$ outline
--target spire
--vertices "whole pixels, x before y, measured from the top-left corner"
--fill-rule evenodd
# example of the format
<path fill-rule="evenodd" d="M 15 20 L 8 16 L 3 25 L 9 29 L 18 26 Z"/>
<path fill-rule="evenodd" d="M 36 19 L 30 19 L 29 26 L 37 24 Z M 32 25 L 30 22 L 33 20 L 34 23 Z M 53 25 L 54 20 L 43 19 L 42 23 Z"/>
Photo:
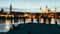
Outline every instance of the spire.
<path fill-rule="evenodd" d="M 12 12 L 12 4 L 10 4 L 10 12 Z"/>
<path fill-rule="evenodd" d="M 40 9 L 42 9 L 41 6 Z"/>
<path fill-rule="evenodd" d="M 47 9 L 47 4 L 46 7 Z"/>
<path fill-rule="evenodd" d="M 46 4 L 46 13 L 48 13 L 48 8 Z"/>
<path fill-rule="evenodd" d="M 42 8 L 40 6 L 40 13 L 42 13 Z"/>

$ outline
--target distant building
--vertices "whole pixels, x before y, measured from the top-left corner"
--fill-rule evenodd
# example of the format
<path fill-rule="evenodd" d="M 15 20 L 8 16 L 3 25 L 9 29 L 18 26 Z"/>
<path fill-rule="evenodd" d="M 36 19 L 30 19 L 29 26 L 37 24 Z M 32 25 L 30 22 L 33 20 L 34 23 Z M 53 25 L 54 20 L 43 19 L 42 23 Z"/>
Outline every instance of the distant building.
<path fill-rule="evenodd" d="M 12 12 L 12 5 L 10 5 L 10 12 Z"/>
<path fill-rule="evenodd" d="M 43 13 L 42 10 L 41 6 L 40 9 L 40 13 Z"/>
<path fill-rule="evenodd" d="M 46 4 L 46 13 L 48 13 L 48 8 Z"/>
<path fill-rule="evenodd" d="M 51 11 L 52 10 L 48 9 L 48 13 L 51 13 Z"/>
<path fill-rule="evenodd" d="M 4 9 L 2 7 L 1 12 L 2 13 L 4 13 Z"/>
<path fill-rule="evenodd" d="M 8 13 L 6 12 L 4 12 L 4 8 L 2 8 L 0 12 L 1 16 L 3 14 L 4 15 Z"/>

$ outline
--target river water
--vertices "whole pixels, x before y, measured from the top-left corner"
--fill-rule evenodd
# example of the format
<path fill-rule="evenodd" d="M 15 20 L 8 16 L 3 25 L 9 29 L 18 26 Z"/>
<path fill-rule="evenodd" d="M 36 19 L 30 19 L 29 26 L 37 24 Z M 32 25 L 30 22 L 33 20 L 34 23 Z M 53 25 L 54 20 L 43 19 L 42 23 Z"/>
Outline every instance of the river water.
<path fill-rule="evenodd" d="M 24 24 L 24 21 L 21 19 L 15 19 L 9 20 L 11 19 L 7 19 L 3 20 L 0 20 L 0 32 L 8 32 L 12 26 L 13 23 L 16 27 L 17 26 L 20 24 Z M 55 24 L 55 19 L 51 19 L 51 24 Z M 43 19 L 39 19 L 39 23 L 44 23 Z M 31 19 L 26 19 L 26 22 L 25 23 L 31 22 Z M 33 23 L 37 23 L 37 19 L 33 19 Z M 58 25 L 60 25 L 60 19 L 58 19 Z M 47 19 L 46 24 L 48 24 L 48 20 Z"/>

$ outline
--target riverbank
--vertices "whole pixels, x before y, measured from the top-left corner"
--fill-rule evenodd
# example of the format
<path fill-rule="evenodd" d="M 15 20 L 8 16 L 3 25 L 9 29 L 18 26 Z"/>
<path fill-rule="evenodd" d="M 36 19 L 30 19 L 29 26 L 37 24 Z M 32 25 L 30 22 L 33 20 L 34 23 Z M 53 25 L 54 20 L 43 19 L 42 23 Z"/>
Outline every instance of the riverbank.
<path fill-rule="evenodd" d="M 60 34 L 60 25 L 57 25 L 53 24 L 55 25 L 47 24 L 42 24 L 34 23 L 36 24 L 32 23 L 27 23 L 29 24 L 21 24 L 15 27 L 6 33 L 4 34 Z"/>

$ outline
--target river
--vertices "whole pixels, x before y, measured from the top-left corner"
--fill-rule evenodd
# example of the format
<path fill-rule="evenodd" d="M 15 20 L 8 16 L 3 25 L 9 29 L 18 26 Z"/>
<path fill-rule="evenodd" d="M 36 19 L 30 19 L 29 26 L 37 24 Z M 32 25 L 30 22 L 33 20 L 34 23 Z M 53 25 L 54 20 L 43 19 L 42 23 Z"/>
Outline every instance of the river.
<path fill-rule="evenodd" d="M 21 19 L 15 19 L 9 20 L 11 19 L 7 19 L 3 20 L 0 20 L 0 32 L 8 32 L 12 26 L 13 23 L 16 27 L 17 26 L 20 24 L 25 24 L 23 23 L 25 22 Z M 51 19 L 51 24 L 55 24 L 55 19 Z M 31 22 L 31 19 L 27 19 L 25 20 L 26 22 L 25 23 L 27 23 Z M 44 23 L 43 19 L 40 20 L 39 18 L 39 23 Z M 37 19 L 33 19 L 33 23 L 37 23 Z M 60 25 L 60 19 L 58 19 L 58 25 Z M 48 23 L 48 19 L 46 23 L 47 25 Z"/>

